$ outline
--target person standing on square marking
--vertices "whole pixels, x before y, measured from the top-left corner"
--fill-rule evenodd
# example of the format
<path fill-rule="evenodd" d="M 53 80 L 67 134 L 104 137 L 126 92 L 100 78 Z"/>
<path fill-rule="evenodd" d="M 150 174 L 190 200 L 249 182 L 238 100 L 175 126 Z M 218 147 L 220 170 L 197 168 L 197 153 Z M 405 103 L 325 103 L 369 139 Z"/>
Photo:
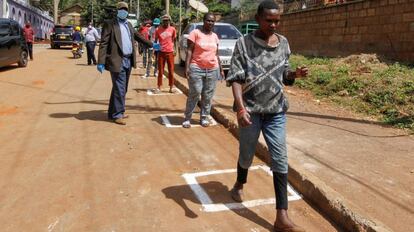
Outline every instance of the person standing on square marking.
<path fill-rule="evenodd" d="M 281 13 L 278 4 L 270 0 L 265 0 L 259 6 L 255 18 L 259 25 L 259 29 L 241 38 L 237 41 L 231 62 L 230 70 L 226 79 L 228 85 L 232 87 L 235 102 L 234 109 L 237 113 L 239 128 L 239 157 L 237 165 L 237 180 L 230 192 L 232 199 L 238 202 L 243 202 L 243 186 L 247 181 L 248 169 L 251 165 L 260 133 L 262 132 L 269 150 L 270 160 L 270 166 L 273 173 L 273 180 L 276 199 L 276 218 L 273 229 L 277 232 L 301 232 L 306 231 L 293 223 L 288 216 L 288 199 L 287 195 L 288 169 L 285 127 L 286 129 L 286 112 L 288 108 L 288 102 L 283 89 L 284 85 L 292 85 L 297 77 L 307 76 L 308 70 L 304 67 L 298 68 L 294 71 L 289 70 L 289 63 L 290 49 L 287 39 L 276 32 L 280 22 Z"/>
<path fill-rule="evenodd" d="M 161 50 L 158 55 L 158 74 L 157 87 L 153 93 L 161 93 L 162 80 L 164 72 L 165 62 L 167 62 L 168 69 L 168 73 L 169 85 L 170 89 L 169 92 L 172 93 L 174 92 L 173 85 L 174 87 L 174 59 L 175 51 L 176 31 L 174 27 L 170 26 L 171 18 L 168 14 L 161 17 L 162 22 L 162 26 L 157 28 L 155 35 L 155 40 L 158 41 L 161 47 Z"/>
<path fill-rule="evenodd" d="M 219 40 L 217 35 L 212 31 L 215 23 L 215 16 L 211 12 L 204 15 L 202 28 L 193 30 L 190 34 L 187 41 L 188 45 L 187 53 L 185 74 L 188 80 L 189 88 L 189 93 L 187 99 L 184 121 L 182 125 L 185 129 L 191 127 L 190 119 L 201 94 L 201 102 L 200 123 L 204 128 L 210 125 L 209 117 L 211 108 L 211 103 L 216 87 L 216 82 L 221 76 L 224 77 L 224 73 L 220 63 L 218 52 Z"/>

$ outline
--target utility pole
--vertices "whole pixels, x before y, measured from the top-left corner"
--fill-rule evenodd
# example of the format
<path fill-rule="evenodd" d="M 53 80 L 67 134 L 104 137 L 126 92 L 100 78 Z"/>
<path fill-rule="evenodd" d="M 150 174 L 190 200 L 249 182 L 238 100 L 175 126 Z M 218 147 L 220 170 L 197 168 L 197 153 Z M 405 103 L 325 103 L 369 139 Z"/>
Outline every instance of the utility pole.
<path fill-rule="evenodd" d="M 137 22 L 139 22 L 140 18 L 140 0 L 137 0 L 136 12 Z"/>
<path fill-rule="evenodd" d="M 58 8 L 60 0 L 53 0 L 54 6 L 54 23 L 57 24 L 58 22 Z"/>
<path fill-rule="evenodd" d="M 180 0 L 179 3 L 179 23 L 178 21 L 179 25 L 179 35 L 181 35 L 182 25 L 182 0 Z"/>
<path fill-rule="evenodd" d="M 169 10 L 170 2 L 169 0 L 165 0 L 165 4 L 166 14 L 170 15 L 169 14 Z"/>
<path fill-rule="evenodd" d="M 3 0 L 2 5 L 2 12 L 4 14 L 0 16 L 3 18 L 8 18 L 6 14 L 7 6 L 7 0 Z"/>
<path fill-rule="evenodd" d="M 93 0 L 91 0 L 91 20 L 92 26 L 94 23 L 94 9 Z"/>

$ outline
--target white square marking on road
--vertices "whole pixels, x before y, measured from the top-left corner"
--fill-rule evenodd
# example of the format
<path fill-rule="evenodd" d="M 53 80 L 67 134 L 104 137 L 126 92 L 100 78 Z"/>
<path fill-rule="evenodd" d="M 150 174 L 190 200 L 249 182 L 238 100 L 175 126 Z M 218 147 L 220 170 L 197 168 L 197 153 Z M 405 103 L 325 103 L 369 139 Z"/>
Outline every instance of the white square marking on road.
<path fill-rule="evenodd" d="M 178 113 L 176 114 L 168 114 L 160 115 L 160 116 L 162 120 L 162 124 L 166 126 L 168 128 L 182 128 L 182 125 L 172 125 L 169 119 L 167 118 L 170 116 L 183 116 L 183 114 L 178 114 Z M 212 117 L 210 115 L 209 119 L 210 123 L 210 127 L 218 125 L 217 121 Z M 201 125 L 197 124 L 191 124 L 191 127 L 201 127 Z"/>
<path fill-rule="evenodd" d="M 175 89 L 175 93 L 163 92 L 162 90 L 161 93 L 154 94 L 156 93 L 152 92 L 155 90 L 152 89 L 148 89 L 147 91 L 147 95 L 154 96 L 169 95 L 174 95 L 183 94 L 183 93 L 180 89 L 176 88 L 173 89 Z"/>
<path fill-rule="evenodd" d="M 228 173 L 232 173 L 237 172 L 237 169 L 229 169 L 225 170 L 220 170 L 203 172 L 193 173 L 186 173 L 182 175 L 182 176 L 190 187 L 202 205 L 202 210 L 206 212 L 216 212 L 235 209 L 240 209 L 253 207 L 262 205 L 275 204 L 276 202 L 275 198 L 261 199 L 247 201 L 240 203 L 219 203 L 215 204 L 211 199 L 204 189 L 199 185 L 196 179 L 198 177 L 219 174 Z M 288 197 L 288 201 L 293 201 L 300 200 L 301 196 L 288 184 L 288 193 L 290 194 Z M 265 171 L 268 175 L 272 176 L 273 174 L 267 166 L 263 165 L 259 165 L 250 167 L 249 170 L 261 170 Z"/>

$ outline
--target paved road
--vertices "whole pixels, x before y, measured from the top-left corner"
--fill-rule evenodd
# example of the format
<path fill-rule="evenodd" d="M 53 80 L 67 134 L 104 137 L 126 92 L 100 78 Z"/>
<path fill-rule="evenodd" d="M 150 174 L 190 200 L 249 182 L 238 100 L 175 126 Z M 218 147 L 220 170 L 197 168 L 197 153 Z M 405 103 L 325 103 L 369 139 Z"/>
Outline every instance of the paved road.
<path fill-rule="evenodd" d="M 255 160 L 253 164 L 259 168 L 251 172 L 250 181 L 246 188 L 246 198 L 253 207 L 241 207 L 230 199 L 228 192 L 236 176 L 232 169 L 236 165 L 237 141 L 222 125 L 206 128 L 167 128 L 162 122 L 161 114 L 180 114 L 168 117 L 172 126 L 180 123 L 186 98 L 183 94 L 156 96 L 147 95 L 146 89 L 155 86 L 155 79 L 141 79 L 137 70 L 133 72 L 127 97 L 128 126 L 120 126 L 106 121 L 106 111 L 111 86 L 109 72 L 99 75 L 94 66 L 85 66 L 86 59 L 72 60 L 70 50 L 52 50 L 44 48 L 37 48 L 34 61 L 25 69 L 10 67 L 0 69 L 0 215 L 1 231 L 8 232 L 35 231 L 100 231 L 104 232 L 123 231 L 270 231 L 274 220 L 274 206 L 265 200 L 273 197 L 272 182 L 261 161 Z M 302 199 L 290 202 L 290 216 L 310 232 L 338 231 Z"/>

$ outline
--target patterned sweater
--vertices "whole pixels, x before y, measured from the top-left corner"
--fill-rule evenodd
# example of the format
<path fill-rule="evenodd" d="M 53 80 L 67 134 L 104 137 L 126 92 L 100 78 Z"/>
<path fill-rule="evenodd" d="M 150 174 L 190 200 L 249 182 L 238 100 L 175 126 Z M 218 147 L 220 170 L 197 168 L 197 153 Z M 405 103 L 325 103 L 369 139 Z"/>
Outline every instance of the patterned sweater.
<path fill-rule="evenodd" d="M 254 31 L 252 33 L 240 38 L 237 42 L 234 50 L 230 68 L 226 81 L 229 87 L 233 82 L 237 82 L 242 85 L 244 106 L 249 113 L 260 113 L 271 114 L 275 113 L 286 112 L 289 106 L 288 101 L 283 92 L 284 85 L 292 85 L 295 79 L 288 79 L 289 62 L 290 50 L 288 41 L 284 36 L 277 34 L 280 43 L 275 47 L 270 47 L 262 40 L 254 35 Z"/>

